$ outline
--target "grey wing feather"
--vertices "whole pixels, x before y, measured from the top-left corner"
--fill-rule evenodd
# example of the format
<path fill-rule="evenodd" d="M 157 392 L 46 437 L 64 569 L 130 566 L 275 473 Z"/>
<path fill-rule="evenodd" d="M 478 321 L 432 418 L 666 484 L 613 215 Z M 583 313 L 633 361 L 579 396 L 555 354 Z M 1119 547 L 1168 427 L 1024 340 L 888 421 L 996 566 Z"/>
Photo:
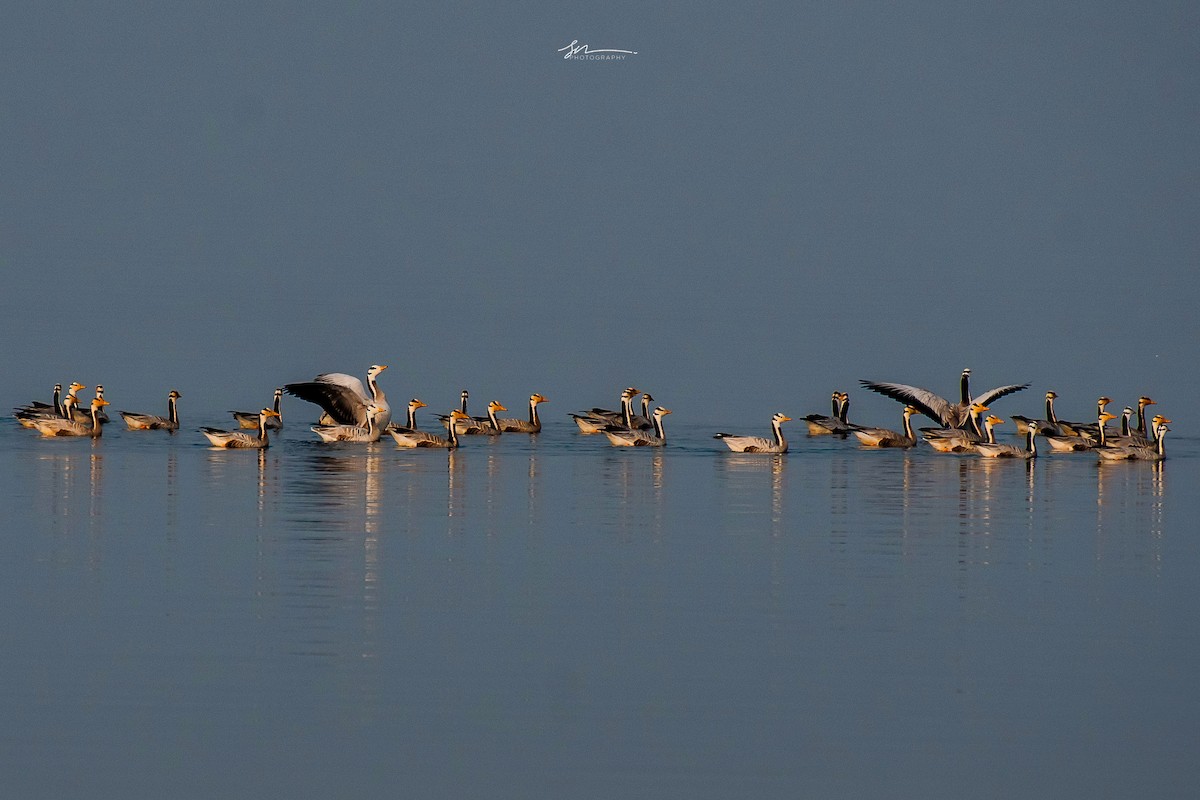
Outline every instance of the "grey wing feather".
<path fill-rule="evenodd" d="M 983 405 L 989 405 L 996 400 L 1006 395 L 1020 391 L 1029 387 L 1029 383 L 1018 385 L 1008 385 L 994 388 L 973 399 L 974 401 Z"/>
<path fill-rule="evenodd" d="M 924 415 L 946 426 L 956 425 L 957 417 L 949 403 L 943 398 L 926 389 L 907 385 L 883 382 L 879 383 L 859 380 L 863 387 L 903 403 L 909 404 L 920 410 Z"/>
<path fill-rule="evenodd" d="M 364 385 L 360 379 L 354 376 L 343 373 L 324 373 L 315 377 L 312 381 L 331 384 L 343 387 L 348 389 L 365 402 L 371 399 Z"/>
<path fill-rule="evenodd" d="M 365 423 L 365 399 L 355 393 L 352 389 L 340 384 L 318 380 L 307 382 L 288 384 L 282 388 L 291 395 L 318 405 L 338 424 L 352 425 Z"/>

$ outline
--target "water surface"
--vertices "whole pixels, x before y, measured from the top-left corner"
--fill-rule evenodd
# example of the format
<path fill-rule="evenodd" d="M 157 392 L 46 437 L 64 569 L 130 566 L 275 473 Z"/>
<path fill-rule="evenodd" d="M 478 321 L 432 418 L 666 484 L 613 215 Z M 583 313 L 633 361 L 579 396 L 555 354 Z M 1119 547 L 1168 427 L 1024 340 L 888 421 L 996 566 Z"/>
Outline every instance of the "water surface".
<path fill-rule="evenodd" d="M 1092 456 L 1045 456 L 1032 465 L 914 452 L 866 451 L 847 441 L 797 436 L 785 457 L 728 454 L 702 426 L 676 423 L 666 450 L 619 450 L 555 421 L 538 437 L 470 438 L 457 453 L 398 450 L 393 444 L 324 446 L 293 422 L 266 452 L 213 451 L 195 431 L 172 436 L 108 429 L 102 441 L 42 440 L 8 420 L 0 429 L 5 508 L 0 594 L 6 612 L 0 788 L 9 797 L 639 797 L 1186 797 L 1200 781 L 1197 611 L 1200 442 L 1176 438 L 1167 463 L 1099 465 Z"/>

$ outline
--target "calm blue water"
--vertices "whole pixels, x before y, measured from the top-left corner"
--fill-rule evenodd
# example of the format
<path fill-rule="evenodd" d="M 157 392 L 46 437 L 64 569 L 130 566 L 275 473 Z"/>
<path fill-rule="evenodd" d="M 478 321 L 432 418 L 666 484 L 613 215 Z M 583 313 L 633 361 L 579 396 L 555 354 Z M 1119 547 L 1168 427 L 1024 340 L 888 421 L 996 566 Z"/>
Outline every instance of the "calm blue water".
<path fill-rule="evenodd" d="M 414 797 L 426 798 L 1191 797 L 1200 781 L 1200 656 L 1196 594 L 1200 581 L 1200 441 L 1172 438 L 1168 463 L 1100 465 L 1090 456 L 1046 456 L 1033 465 L 913 452 L 865 451 L 851 442 L 797 436 L 784 457 L 731 455 L 703 428 L 669 418 L 672 445 L 662 451 L 620 451 L 553 418 L 541 436 L 473 437 L 457 453 L 399 451 L 393 444 L 320 446 L 292 414 L 283 436 L 266 453 L 213 451 L 194 429 L 174 436 L 109 428 L 101 441 L 42 440 L 6 419 L 0 429 L 5 522 L 0 553 L 0 600 L 4 608 L 0 796 L 17 798 Z"/>

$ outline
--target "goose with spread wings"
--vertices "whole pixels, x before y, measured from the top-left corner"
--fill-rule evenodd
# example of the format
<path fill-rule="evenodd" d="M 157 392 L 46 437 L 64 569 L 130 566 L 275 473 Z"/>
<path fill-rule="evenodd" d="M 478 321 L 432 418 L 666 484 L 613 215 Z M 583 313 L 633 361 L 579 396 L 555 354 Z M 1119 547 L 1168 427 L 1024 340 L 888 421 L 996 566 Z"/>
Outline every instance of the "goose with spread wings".
<path fill-rule="evenodd" d="M 367 372 L 367 386 L 354 376 L 342 373 L 323 373 L 310 381 L 287 384 L 282 388 L 289 394 L 320 406 L 325 412 L 318 424 L 352 425 L 364 428 L 368 427 L 368 410 L 373 403 L 381 410 L 375 415 L 375 431 L 384 431 L 391 422 L 391 409 L 382 390 L 378 386 L 376 379 L 380 373 L 387 369 L 387 365 L 372 365 Z"/>
<path fill-rule="evenodd" d="M 953 403 L 927 389 L 903 384 L 884 382 L 860 381 L 863 387 L 916 408 L 919 412 L 949 428 L 963 428 L 972 425 L 971 407 L 973 403 L 989 406 L 998 398 L 1026 389 L 1030 383 L 1006 385 L 991 389 L 976 397 L 971 397 L 969 385 L 971 371 L 968 367 L 960 375 L 960 402 Z M 980 430 L 974 432 L 981 435 Z"/>

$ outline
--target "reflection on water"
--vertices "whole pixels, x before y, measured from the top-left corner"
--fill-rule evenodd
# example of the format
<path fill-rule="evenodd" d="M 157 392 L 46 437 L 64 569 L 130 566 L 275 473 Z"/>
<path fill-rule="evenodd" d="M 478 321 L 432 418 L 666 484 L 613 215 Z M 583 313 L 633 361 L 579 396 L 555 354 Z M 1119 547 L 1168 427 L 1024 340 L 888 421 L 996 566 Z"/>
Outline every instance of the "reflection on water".
<path fill-rule="evenodd" d="M 589 497 L 603 502 L 584 503 L 593 510 L 584 513 L 598 513 L 597 519 L 603 523 L 615 527 L 622 540 L 632 540 L 648 537 L 652 540 L 662 537 L 664 520 L 663 496 L 667 486 L 667 456 L 660 448 L 651 450 L 611 448 L 601 452 L 599 473 L 594 480 L 587 480 L 581 489 L 585 494 L 579 500 Z"/>
<path fill-rule="evenodd" d="M 757 454 L 731 452 L 713 460 L 725 493 L 721 502 L 730 514 L 750 514 L 752 518 L 764 510 L 768 513 L 772 536 L 777 537 L 783 534 L 785 469 L 787 464 L 787 456 L 782 454 Z"/>
<path fill-rule="evenodd" d="M 447 466 L 446 471 L 447 477 L 446 500 L 447 534 L 451 535 L 463 533 L 463 518 L 467 515 L 466 492 L 467 487 L 466 470 L 468 465 L 465 458 L 459 459 L 456 449 L 452 449 L 447 452 Z"/>
<path fill-rule="evenodd" d="M 322 446 L 287 433 L 267 451 L 239 452 L 126 436 L 63 445 L 0 431 L 10 522 L 0 542 L 0 601 L 22 613 L 6 644 L 6 714 L 22 737 L 10 737 L 8 753 L 50 786 L 64 763 L 23 742 L 66 742 L 80 775 L 118 785 L 130 775 L 161 774 L 209 752 L 203 776 L 221 775 L 232 754 L 328 794 L 396 789 L 371 771 L 401 748 L 409 794 L 481 796 L 498 781 L 533 796 L 671 794 L 681 776 L 702 775 L 690 795 L 877 796 L 887 790 L 866 778 L 843 793 L 847 774 L 870 776 L 902 757 L 917 789 L 933 789 L 985 749 L 1004 776 L 1025 775 L 996 796 L 1037 795 L 1044 770 L 1024 770 L 1031 752 L 1059 754 L 1065 741 L 1078 774 L 1101 775 L 1120 796 L 1168 795 L 1160 776 L 1189 768 L 1199 714 L 1184 704 L 1200 661 L 1190 602 L 1200 575 L 1200 544 L 1192 534 L 1200 461 L 1184 441 L 1167 464 L 1097 464 L 1092 458 L 1046 457 L 1032 463 L 819 445 L 780 455 L 733 454 L 677 425 L 675 447 L 623 452 L 566 432 L 467 444 L 457 451 L 403 451 L 390 444 Z M 163 786 L 136 785 L 123 796 L 159 796 Z M 950 780 L 968 796 L 978 773 Z M 825 775 L 824 792 L 805 792 L 812 775 Z M 580 791 L 600 774 L 611 791 Z"/>
<path fill-rule="evenodd" d="M 1096 488 L 1096 523 L 1097 561 L 1103 560 L 1113 547 L 1110 530 L 1122 528 L 1119 521 L 1133 514 L 1144 520 L 1144 526 L 1138 534 L 1147 542 L 1148 550 L 1147 557 L 1154 566 L 1156 574 L 1161 574 L 1162 560 L 1162 540 L 1164 535 L 1165 477 L 1168 471 L 1166 462 L 1147 463 L 1129 461 L 1116 463 L 1102 462 L 1097 465 Z"/>

